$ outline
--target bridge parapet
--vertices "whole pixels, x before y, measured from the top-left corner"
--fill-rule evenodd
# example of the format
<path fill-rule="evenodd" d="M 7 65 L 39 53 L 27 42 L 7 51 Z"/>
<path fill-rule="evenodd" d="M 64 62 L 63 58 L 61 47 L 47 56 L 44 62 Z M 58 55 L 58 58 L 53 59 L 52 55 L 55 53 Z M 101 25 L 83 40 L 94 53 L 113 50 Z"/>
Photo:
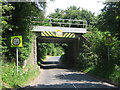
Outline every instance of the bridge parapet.
<path fill-rule="evenodd" d="M 87 29 L 87 21 L 85 20 L 77 20 L 67 19 L 63 19 L 51 18 L 47 18 L 42 21 L 42 19 L 37 17 L 32 17 L 31 20 L 33 25 L 38 26 L 50 26 L 59 27 L 63 27 L 76 28 L 83 28 Z"/>
<path fill-rule="evenodd" d="M 44 20 L 40 18 L 34 17 L 32 18 L 31 19 L 33 27 L 33 30 L 31 31 L 36 32 L 43 32 L 42 36 L 55 36 L 56 30 L 62 30 L 62 31 L 64 35 L 62 36 L 65 36 L 68 34 L 72 33 L 71 35 L 72 35 L 72 38 L 76 37 L 72 34 L 80 33 L 86 33 L 87 31 L 87 21 L 83 20 L 78 20 L 64 19 L 50 18 L 48 18 Z M 48 34 L 52 32 L 53 32 L 52 34 Z M 45 35 L 45 33 L 47 34 L 49 35 Z M 67 36 L 68 38 L 69 36 L 69 35 Z M 64 33 L 68 33 L 66 34 Z"/>

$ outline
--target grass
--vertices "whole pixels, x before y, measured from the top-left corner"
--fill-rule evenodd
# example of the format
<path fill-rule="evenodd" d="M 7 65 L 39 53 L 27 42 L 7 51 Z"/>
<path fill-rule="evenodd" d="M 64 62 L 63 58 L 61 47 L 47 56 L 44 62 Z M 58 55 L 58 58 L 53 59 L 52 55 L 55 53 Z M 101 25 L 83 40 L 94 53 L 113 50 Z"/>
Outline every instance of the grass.
<path fill-rule="evenodd" d="M 39 74 L 39 69 L 32 65 L 27 65 L 23 70 L 20 66 L 19 69 L 18 75 L 16 72 L 16 67 L 15 63 L 3 63 L 2 66 L 2 82 L 6 84 L 3 84 L 2 87 L 3 88 L 15 88 L 19 87 L 24 86 L 24 84 L 28 83 L 30 81 L 34 78 Z M 7 84 L 7 87 L 6 86 Z"/>
<path fill-rule="evenodd" d="M 109 77 L 109 79 L 113 81 L 114 82 L 115 82 L 119 83 L 120 86 L 120 67 L 120 66 L 115 65 L 117 66 L 114 67 L 114 71 Z"/>
<path fill-rule="evenodd" d="M 91 67 L 84 70 L 85 73 L 90 73 L 97 76 L 101 77 L 107 80 L 111 80 L 110 81 L 119 85 L 120 85 L 120 66 L 117 65 L 112 68 L 114 69 L 109 68 L 105 70 L 106 69 L 103 70 L 98 67 L 97 68 L 95 67 Z"/>
<path fill-rule="evenodd" d="M 93 71 L 95 67 L 90 67 L 86 69 L 82 72 L 89 73 L 87 72 L 92 72 Z"/>

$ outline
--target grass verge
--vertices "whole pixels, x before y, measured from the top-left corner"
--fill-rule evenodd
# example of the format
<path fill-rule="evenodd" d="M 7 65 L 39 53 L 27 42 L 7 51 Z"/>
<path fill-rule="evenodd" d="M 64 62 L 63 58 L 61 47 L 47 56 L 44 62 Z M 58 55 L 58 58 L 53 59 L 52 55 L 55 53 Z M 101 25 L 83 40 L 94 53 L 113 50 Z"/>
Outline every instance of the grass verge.
<path fill-rule="evenodd" d="M 101 77 L 104 79 L 111 81 L 110 82 L 115 84 L 119 86 L 120 88 L 120 66 L 117 66 L 117 65 L 112 68 L 114 69 L 109 68 L 105 70 L 106 69 L 103 70 L 98 67 L 97 68 L 95 67 L 90 67 L 84 70 L 85 73 L 89 73 L 96 76 Z"/>
<path fill-rule="evenodd" d="M 16 67 L 15 63 L 10 63 L 4 62 L 6 63 L 2 63 L 2 79 L 3 85 L 2 83 L 2 88 L 16 88 L 24 86 L 24 84 L 28 83 L 29 82 L 36 77 L 39 73 L 39 69 L 37 68 L 36 67 L 36 66 L 31 65 L 27 65 L 24 69 L 19 66 L 19 71 L 17 75 L 16 71 Z"/>

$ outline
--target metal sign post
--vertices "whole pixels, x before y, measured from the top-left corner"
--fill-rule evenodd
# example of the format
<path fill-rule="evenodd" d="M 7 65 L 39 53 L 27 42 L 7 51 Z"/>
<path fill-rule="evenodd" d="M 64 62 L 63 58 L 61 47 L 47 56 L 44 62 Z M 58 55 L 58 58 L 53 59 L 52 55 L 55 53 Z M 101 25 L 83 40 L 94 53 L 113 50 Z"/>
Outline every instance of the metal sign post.
<path fill-rule="evenodd" d="M 16 71 L 18 75 L 18 48 L 21 47 L 22 47 L 22 36 L 12 36 L 11 39 L 11 47 L 16 47 Z"/>
<path fill-rule="evenodd" d="M 110 48 L 109 44 L 107 47 L 108 51 L 108 62 L 109 64 L 110 57 L 110 53 L 109 46 Z"/>
<path fill-rule="evenodd" d="M 18 74 L 18 47 L 16 47 L 16 70 Z"/>

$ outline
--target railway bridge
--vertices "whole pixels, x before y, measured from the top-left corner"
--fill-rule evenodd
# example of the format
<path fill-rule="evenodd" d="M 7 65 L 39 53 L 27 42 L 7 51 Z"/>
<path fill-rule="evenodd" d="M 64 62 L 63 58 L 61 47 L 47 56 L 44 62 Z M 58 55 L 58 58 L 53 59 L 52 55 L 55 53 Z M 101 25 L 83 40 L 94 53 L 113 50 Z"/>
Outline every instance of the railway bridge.
<path fill-rule="evenodd" d="M 87 32 L 87 22 L 84 20 L 77 20 L 65 19 L 49 18 L 45 20 L 43 21 L 45 22 L 40 22 L 40 21 L 37 17 L 37 21 L 36 18 L 33 18 L 32 22 L 34 26 L 33 25 L 33 30 L 31 31 L 35 34 L 35 38 L 34 41 L 35 41 L 33 46 L 34 50 L 33 51 L 35 55 L 34 56 L 37 61 L 39 61 L 38 46 L 38 42 L 43 43 L 66 43 L 68 45 L 67 50 L 67 54 L 66 59 L 70 61 L 71 62 L 71 66 L 74 65 L 74 64 L 78 58 L 77 58 L 79 54 L 79 53 L 81 50 L 82 44 L 85 40 L 86 39 L 82 36 Z M 43 24 L 40 24 L 41 23 Z"/>

